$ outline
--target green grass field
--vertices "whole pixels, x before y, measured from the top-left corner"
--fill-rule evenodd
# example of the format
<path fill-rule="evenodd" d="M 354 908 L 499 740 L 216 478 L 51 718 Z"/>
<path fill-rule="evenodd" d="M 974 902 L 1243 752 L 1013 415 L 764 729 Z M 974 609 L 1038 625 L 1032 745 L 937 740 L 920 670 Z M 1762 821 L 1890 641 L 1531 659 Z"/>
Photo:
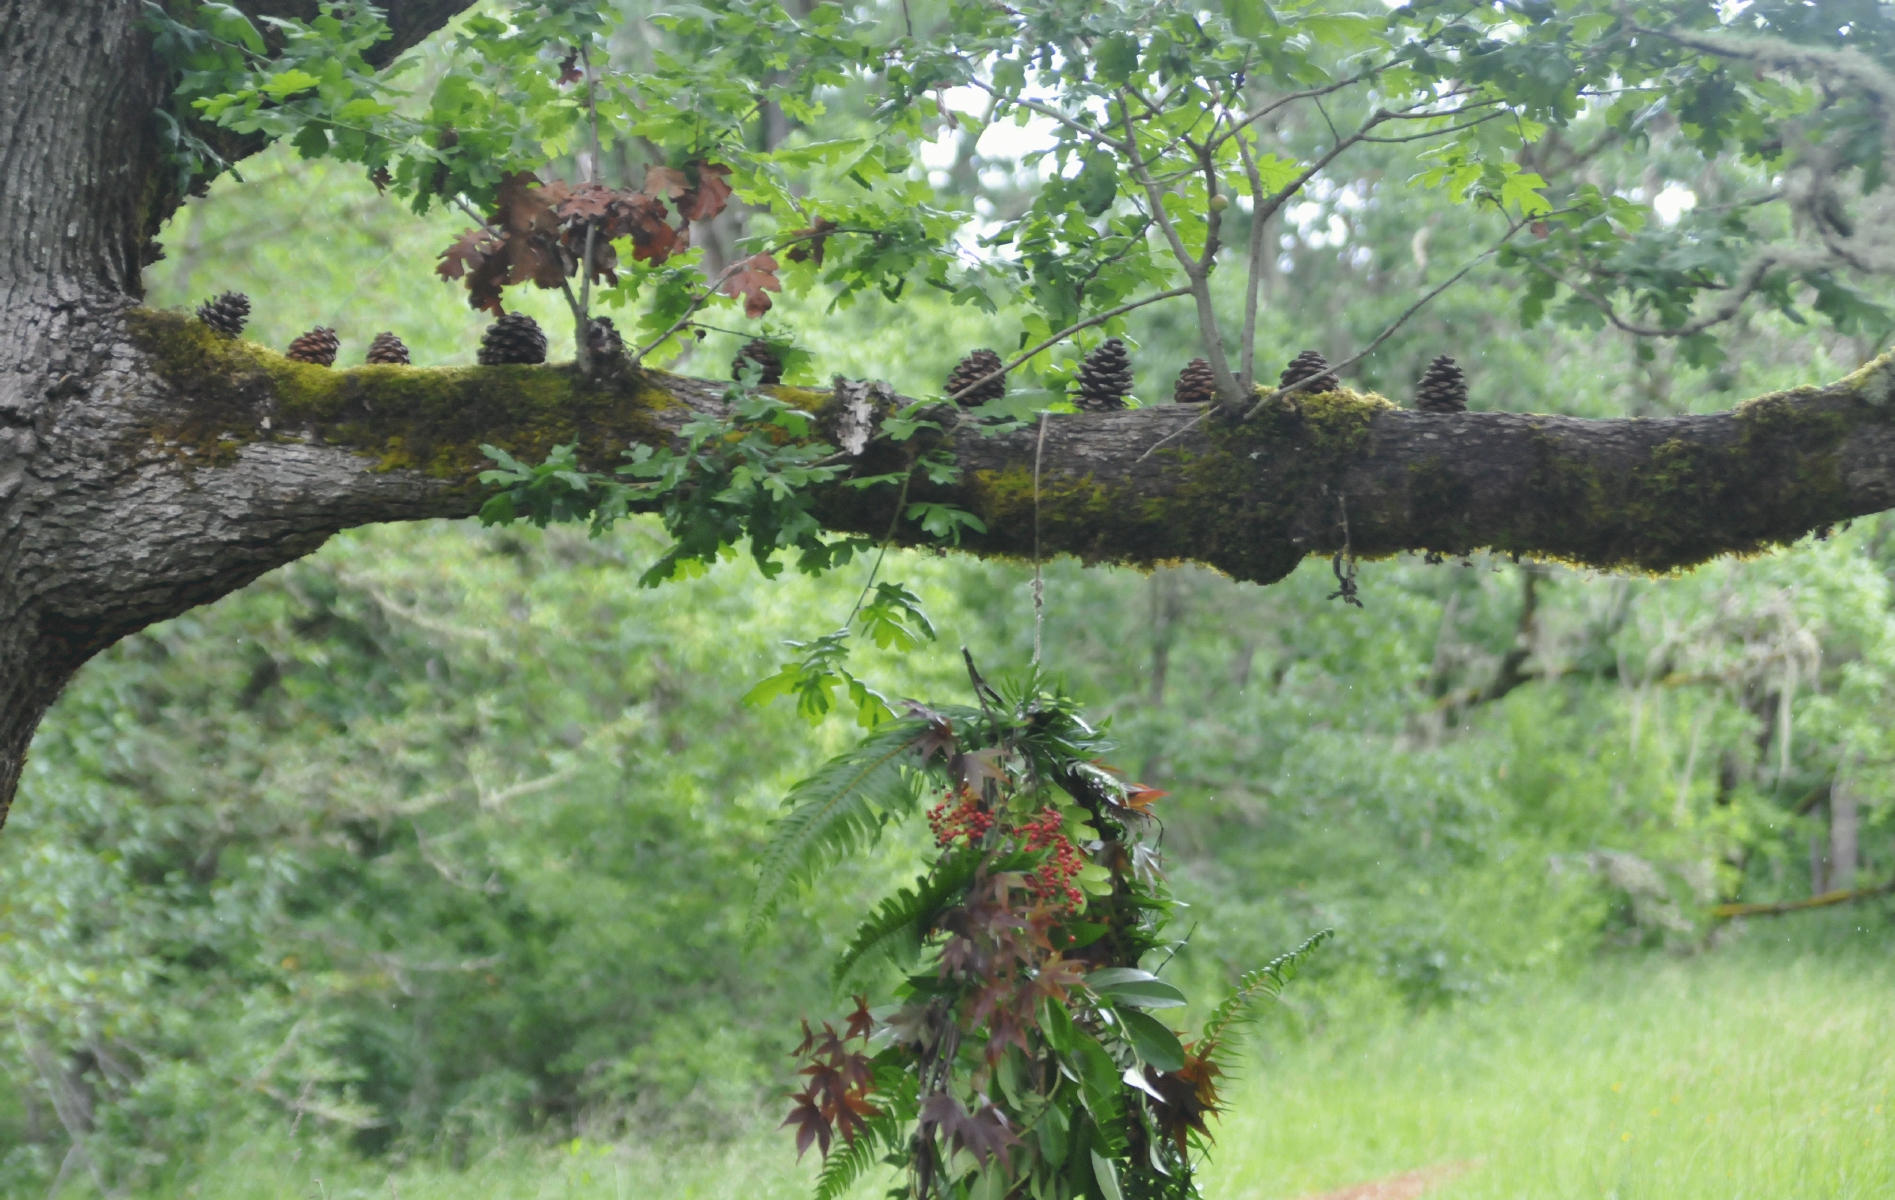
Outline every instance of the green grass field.
<path fill-rule="evenodd" d="M 1754 1200 L 1881 1200 L 1895 1196 L 1895 962 L 1865 955 L 1786 961 L 1744 949 L 1690 961 L 1654 959 L 1606 965 L 1581 981 L 1535 985 L 1451 1012 L 1296 1035 L 1293 1014 L 1272 1015 L 1259 1030 L 1268 1049 L 1228 1092 L 1234 1105 L 1205 1178 L 1211 1200 L 1292 1200 L 1443 1163 L 1472 1164 L 1426 1193 L 1441 1200 Z M 399 1200 L 644 1200 L 775 1200 L 806 1195 L 811 1170 L 794 1164 L 787 1139 L 760 1124 L 755 1133 L 714 1147 L 569 1145 L 557 1150 L 518 1148 L 495 1152 L 459 1171 L 413 1163 L 396 1170 L 301 1157 L 281 1142 L 241 1147 L 182 1192 L 206 1199 L 373 1196 Z"/>

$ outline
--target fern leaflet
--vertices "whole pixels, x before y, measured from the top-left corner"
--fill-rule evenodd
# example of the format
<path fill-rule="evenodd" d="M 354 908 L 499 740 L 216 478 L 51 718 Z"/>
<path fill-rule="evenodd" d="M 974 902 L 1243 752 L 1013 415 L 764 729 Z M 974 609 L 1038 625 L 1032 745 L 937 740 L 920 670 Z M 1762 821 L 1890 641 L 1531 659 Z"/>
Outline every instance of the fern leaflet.
<path fill-rule="evenodd" d="M 852 750 L 833 759 L 792 788 L 784 803 L 791 810 L 777 822 L 763 862 L 748 924 L 748 935 L 753 939 L 776 908 L 783 892 L 794 884 L 807 881 L 838 860 L 872 841 L 880 830 L 884 815 L 909 812 L 919 800 L 919 782 L 903 769 L 911 748 L 926 726 L 920 720 L 885 721 Z"/>
<path fill-rule="evenodd" d="M 971 846 L 943 862 L 938 871 L 917 880 L 915 889 L 901 888 L 895 896 L 885 898 L 855 932 L 833 971 L 838 985 L 861 959 L 879 949 L 894 955 L 919 949 L 924 932 L 941 910 L 966 889 L 980 863 L 981 851 Z"/>
<path fill-rule="evenodd" d="M 1226 1046 L 1227 1037 L 1236 1027 L 1254 1018 L 1252 1006 L 1258 998 L 1279 996 L 1321 944 L 1334 936 L 1334 929 L 1324 929 L 1311 936 L 1297 947 L 1277 957 L 1263 967 L 1242 976 L 1233 992 L 1218 1005 L 1205 1025 L 1200 1043 L 1205 1056 L 1216 1062 L 1219 1057 L 1218 1051 Z"/>
<path fill-rule="evenodd" d="M 840 1200 L 877 1161 L 877 1151 L 894 1149 L 900 1138 L 900 1127 L 895 1117 L 884 1115 L 870 1119 L 858 1135 L 826 1158 L 818 1178 L 814 1200 Z"/>

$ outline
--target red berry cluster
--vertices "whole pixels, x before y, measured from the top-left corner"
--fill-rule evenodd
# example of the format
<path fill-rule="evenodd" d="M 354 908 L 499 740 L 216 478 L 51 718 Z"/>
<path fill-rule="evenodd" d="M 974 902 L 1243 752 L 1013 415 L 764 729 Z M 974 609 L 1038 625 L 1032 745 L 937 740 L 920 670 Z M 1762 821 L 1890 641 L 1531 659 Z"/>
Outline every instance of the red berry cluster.
<path fill-rule="evenodd" d="M 927 818 L 938 846 L 945 848 L 961 840 L 971 845 L 979 842 L 994 825 L 994 814 L 981 808 L 979 796 L 966 787 L 962 787 L 928 810 Z"/>
<path fill-rule="evenodd" d="M 1079 852 L 1062 832 L 1063 820 L 1058 810 L 1049 806 L 1042 809 L 1039 819 L 1023 823 L 1019 829 L 1029 850 L 1052 849 L 1052 858 L 1028 876 L 1027 888 L 1036 900 L 1062 906 L 1074 912 L 1084 905 L 1084 894 L 1071 882 L 1085 864 Z"/>

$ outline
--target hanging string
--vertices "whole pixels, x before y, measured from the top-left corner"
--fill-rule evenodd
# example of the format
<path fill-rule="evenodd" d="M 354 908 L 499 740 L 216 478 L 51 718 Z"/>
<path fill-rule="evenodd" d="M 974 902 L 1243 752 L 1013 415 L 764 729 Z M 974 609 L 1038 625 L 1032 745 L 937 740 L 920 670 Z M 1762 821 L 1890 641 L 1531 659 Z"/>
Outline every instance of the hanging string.
<path fill-rule="evenodd" d="M 1040 417 L 1033 476 L 1033 552 L 1034 574 L 1032 586 L 1034 621 L 1034 632 L 1032 664 L 1037 667 L 1041 661 L 1044 614 L 1044 586 L 1041 557 L 1040 479 L 1048 413 L 1042 411 Z"/>

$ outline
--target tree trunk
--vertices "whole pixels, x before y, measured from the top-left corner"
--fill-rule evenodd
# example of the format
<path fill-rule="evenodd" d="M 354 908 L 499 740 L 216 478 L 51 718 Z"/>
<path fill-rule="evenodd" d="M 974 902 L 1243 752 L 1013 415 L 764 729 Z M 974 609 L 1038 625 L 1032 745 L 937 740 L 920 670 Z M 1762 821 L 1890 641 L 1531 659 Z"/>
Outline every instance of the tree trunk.
<path fill-rule="evenodd" d="M 724 385 L 655 374 L 587 384 L 570 367 L 325 370 L 217 336 L 190 318 L 139 309 L 138 267 L 177 200 L 151 117 L 168 84 L 137 25 L 137 0 L 0 0 L 0 448 L 0 814 L 15 790 L 24 752 L 41 715 L 80 664 L 121 637 L 237 588 L 354 524 L 473 513 L 486 442 L 535 460 L 558 442 L 576 442 L 590 465 L 611 466 L 628 443 L 666 441 L 694 413 L 722 414 Z M 1273 583 L 1310 555 L 1371 557 L 1418 549 L 1458 554 L 1483 546 L 1609 568 L 1676 569 L 1731 551 L 1757 551 L 1895 502 L 1894 368 L 1884 361 L 1835 385 L 1754 400 L 1729 413 L 1648 421 L 1408 412 L 1350 392 L 1301 397 L 1241 424 L 1187 405 L 1048 420 L 1037 523 L 1046 553 L 1142 564 L 1193 559 L 1243 579 Z M 952 486 L 915 485 L 915 498 L 960 504 L 987 524 L 962 545 L 977 554 L 1027 556 L 1035 542 L 1034 431 L 991 437 L 952 422 L 942 438 L 963 471 Z M 893 490 L 830 488 L 819 495 L 819 515 L 832 529 L 880 535 L 888 526 Z M 387 8 L 406 45 L 466 5 L 458 0 L 396 0 Z M 862 393 L 781 391 L 819 414 L 832 442 Z M 858 456 L 861 473 L 900 470 L 907 449 L 876 441 Z M 251 2 L 250 11 L 299 12 L 310 4 Z"/>

